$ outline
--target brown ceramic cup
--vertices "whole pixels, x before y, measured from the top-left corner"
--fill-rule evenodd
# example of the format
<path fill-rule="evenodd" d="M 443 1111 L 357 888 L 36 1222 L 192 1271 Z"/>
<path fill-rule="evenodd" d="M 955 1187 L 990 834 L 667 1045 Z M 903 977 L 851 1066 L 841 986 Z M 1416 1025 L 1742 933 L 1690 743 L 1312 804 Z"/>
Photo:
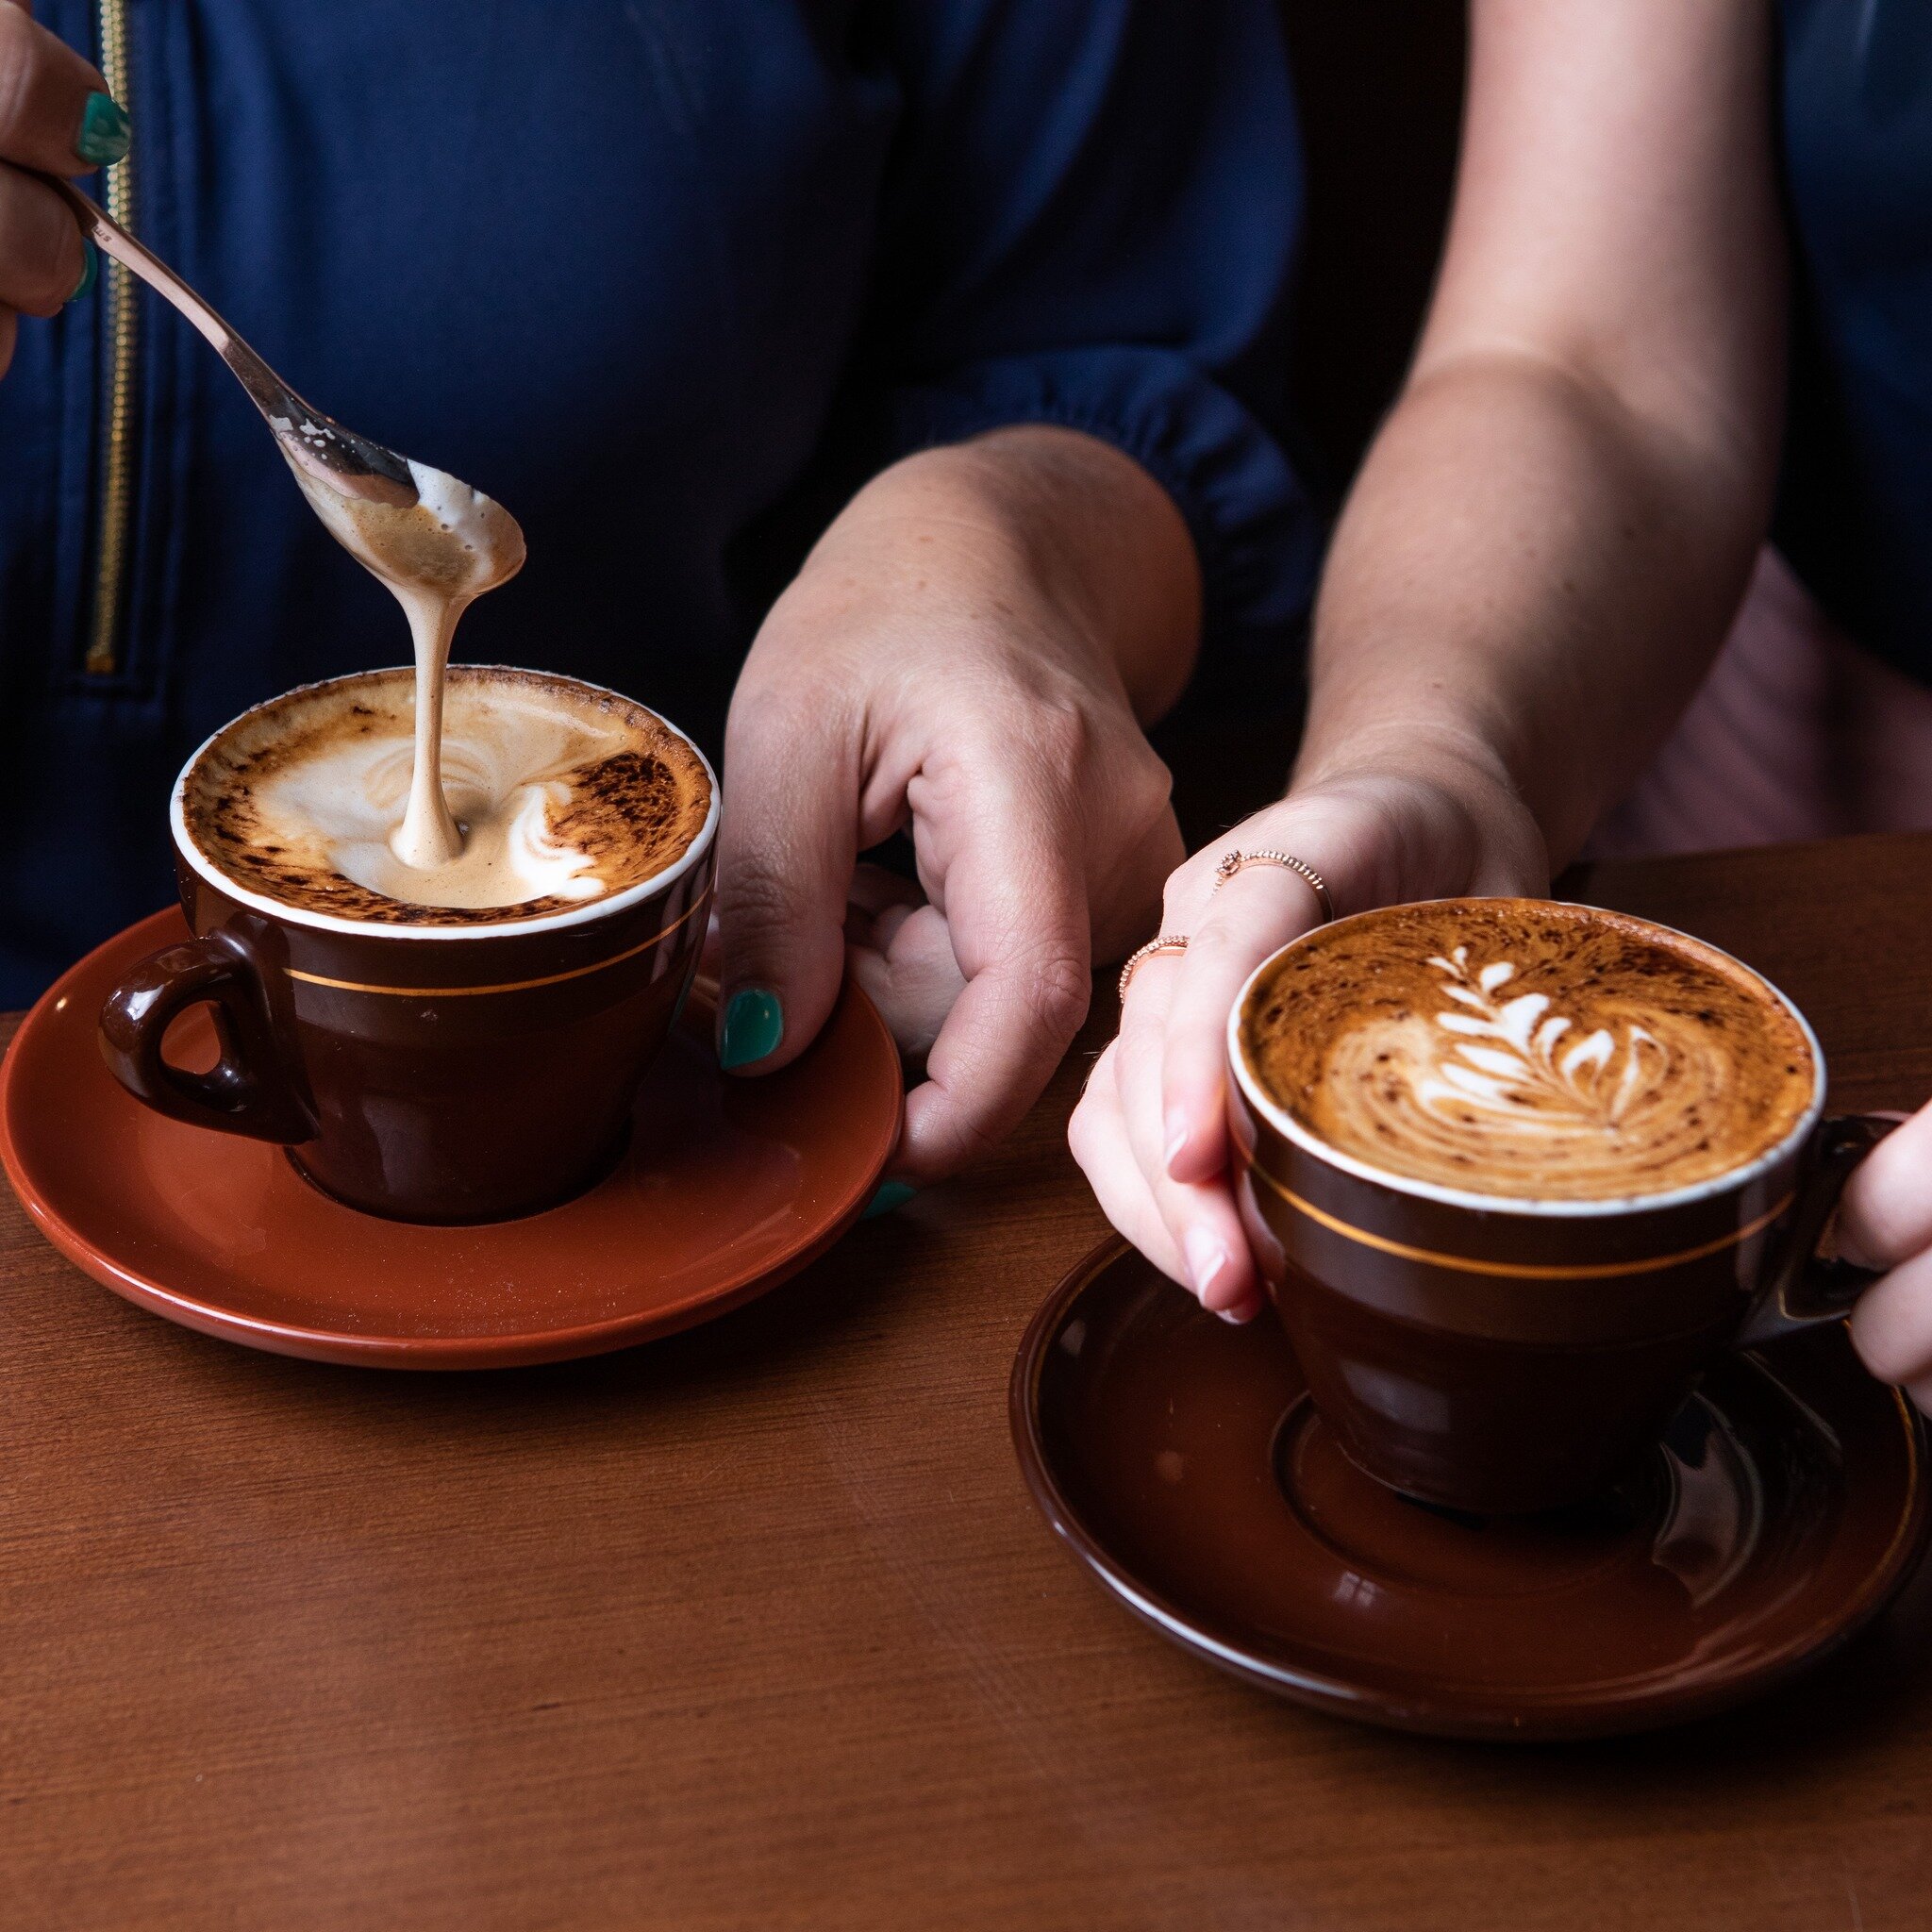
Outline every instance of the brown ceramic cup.
<path fill-rule="evenodd" d="M 674 863 L 632 887 L 557 914 L 495 924 L 400 926 L 361 922 L 281 904 L 225 877 L 199 851 L 186 829 L 183 790 L 199 750 L 175 787 L 171 818 L 182 901 L 192 937 L 143 959 L 114 991 L 101 1014 L 100 1038 L 108 1066 L 129 1091 L 159 1112 L 197 1125 L 284 1144 L 303 1175 L 352 1207 L 397 1220 L 455 1224 L 507 1219 L 558 1205 L 598 1178 L 621 1155 L 640 1078 L 664 1042 L 697 969 L 713 874 L 718 784 L 704 825 Z M 163 1053 L 170 1024 L 194 1004 L 210 1007 L 221 1055 L 211 1070 L 191 1071 Z"/>
<path fill-rule="evenodd" d="M 1791 1132 L 1739 1167 L 1698 1184 L 1625 1201 L 1522 1200 L 1456 1190 L 1380 1170 L 1322 1141 L 1272 1098 L 1242 1054 L 1242 1017 L 1292 945 L 1256 970 L 1229 1017 L 1230 1109 L 1241 1214 L 1274 1306 L 1292 1343 L 1317 1410 L 1358 1466 L 1390 1487 L 1425 1502 L 1482 1514 L 1526 1513 L 1575 1503 L 1598 1491 L 1660 1435 L 1703 1369 L 1724 1352 L 1845 1313 L 1871 1275 L 1815 1254 L 1848 1174 L 1892 1124 L 1860 1117 L 1824 1118 L 1824 1061 L 1809 1025 L 1782 993 L 1747 969 L 1737 968 L 1796 1018 L 1811 1048 L 1815 1082 L 1809 1105 Z M 1653 926 L 1658 940 L 1716 953 L 1702 942 Z"/>

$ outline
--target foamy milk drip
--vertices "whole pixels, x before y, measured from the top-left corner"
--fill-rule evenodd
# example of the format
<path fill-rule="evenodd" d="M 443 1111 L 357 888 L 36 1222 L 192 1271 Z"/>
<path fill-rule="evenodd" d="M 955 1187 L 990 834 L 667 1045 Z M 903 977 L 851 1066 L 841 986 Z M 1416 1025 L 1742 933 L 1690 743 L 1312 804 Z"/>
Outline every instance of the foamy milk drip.
<path fill-rule="evenodd" d="M 1267 1086 L 1298 1120 L 1338 1149 L 1402 1174 L 1477 1191 L 1551 1198 L 1608 1199 L 1687 1185 L 1736 1167 L 1791 1130 L 1811 1100 L 1813 1068 L 1801 1027 L 1774 997 L 1705 948 L 1663 946 L 1634 924 L 1525 903 L 1511 910 L 1454 912 L 1455 901 L 1391 911 L 1315 937 L 1285 957 L 1288 966 L 1251 998 L 1244 1037 Z M 1483 909 L 1511 902 L 1466 902 Z"/>
<path fill-rule="evenodd" d="M 493 855 L 479 867 L 467 863 L 465 826 L 447 797 L 442 774 L 444 683 L 454 629 L 468 603 L 514 574 L 524 559 L 524 540 L 515 521 L 491 499 L 439 469 L 407 460 L 419 501 L 400 508 L 344 494 L 292 459 L 290 467 L 318 515 L 339 541 L 391 590 L 404 608 L 411 632 L 416 670 L 416 706 L 412 770 L 398 819 L 387 835 L 393 857 L 409 874 L 464 873 L 464 883 L 426 879 L 393 895 L 425 904 L 498 903 L 449 898 L 449 891 L 475 890 L 474 878 L 489 875 L 497 864 Z"/>

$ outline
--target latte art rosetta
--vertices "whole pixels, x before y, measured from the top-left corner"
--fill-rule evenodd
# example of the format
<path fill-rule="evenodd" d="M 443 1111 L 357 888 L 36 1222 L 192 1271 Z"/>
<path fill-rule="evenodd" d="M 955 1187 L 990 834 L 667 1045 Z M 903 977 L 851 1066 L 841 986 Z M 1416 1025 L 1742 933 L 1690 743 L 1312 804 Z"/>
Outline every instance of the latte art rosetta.
<path fill-rule="evenodd" d="M 1250 998 L 1243 1024 L 1251 1062 L 1281 1105 L 1323 1140 L 1378 1167 L 1468 1191 L 1541 1198 L 1606 1199 L 1660 1191 L 1727 1171 L 1790 1131 L 1809 1103 L 1814 1077 L 1808 1042 L 1789 1012 L 1731 961 L 1687 940 L 1680 953 L 1633 923 L 1535 902 L 1469 901 L 1396 908 L 1319 933 L 1291 949 Z"/>
<path fill-rule="evenodd" d="M 1504 1130 L 1543 1135 L 1574 1131 L 1615 1134 L 1670 1084 L 1671 1050 L 1644 1026 L 1632 1020 L 1619 1038 L 1604 1025 L 1583 1035 L 1567 1015 L 1550 1013 L 1550 995 L 1523 991 L 1498 1007 L 1491 997 L 1517 976 L 1514 964 L 1505 959 L 1470 972 L 1467 947 L 1457 946 L 1453 957 L 1429 960 L 1446 975 L 1445 995 L 1466 1009 L 1439 1012 L 1434 1023 L 1455 1041 L 1417 1073 L 1411 1086 L 1417 1105 L 1438 1118 L 1467 1123 L 1475 1108 Z"/>

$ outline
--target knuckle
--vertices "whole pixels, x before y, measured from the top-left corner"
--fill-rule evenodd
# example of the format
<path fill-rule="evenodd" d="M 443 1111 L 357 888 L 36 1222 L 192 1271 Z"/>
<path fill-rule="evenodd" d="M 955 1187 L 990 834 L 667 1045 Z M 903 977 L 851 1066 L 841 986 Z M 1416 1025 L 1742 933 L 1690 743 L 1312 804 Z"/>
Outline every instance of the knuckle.
<path fill-rule="evenodd" d="M 1091 1172 L 1095 1157 L 1096 1126 L 1093 1118 L 1093 1109 L 1097 1103 L 1092 1099 L 1091 1086 L 1074 1108 L 1068 1121 L 1067 1139 L 1069 1150 L 1083 1172 Z"/>
<path fill-rule="evenodd" d="M 1203 919 L 1191 939 L 1190 950 L 1197 958 L 1225 959 L 1238 952 L 1255 952 L 1257 958 L 1260 957 L 1252 939 L 1237 931 L 1227 919 L 1211 915 Z"/>
<path fill-rule="evenodd" d="M 16 307 L 37 313 L 50 313 L 59 308 L 80 275 L 81 255 L 78 232 L 48 191 L 37 184 L 22 183 L 6 198 L 5 246 L 10 297 Z"/>
<path fill-rule="evenodd" d="M 1221 848 L 1217 842 L 1190 857 L 1169 874 L 1163 894 L 1163 905 L 1170 922 L 1188 912 L 1203 922 L 1212 919 L 1214 871 Z"/>
<path fill-rule="evenodd" d="M 1094 747 L 1094 729 L 1083 705 L 1065 697 L 1037 698 L 1028 708 L 1025 735 L 1036 752 L 1048 768 L 1070 778 L 1089 760 Z"/>
<path fill-rule="evenodd" d="M 1309 915 L 1313 902 L 1292 874 L 1272 868 L 1263 875 L 1268 884 L 1253 887 L 1243 892 L 1208 891 L 1207 901 L 1190 948 L 1196 961 L 1210 960 L 1219 965 L 1240 964 L 1244 971 L 1307 929 L 1314 922 Z"/>
<path fill-rule="evenodd" d="M 1210 1027 L 1193 1034 L 1178 1033 L 1164 1044 L 1158 1086 L 1163 1107 L 1191 1109 L 1211 1104 L 1217 1113 L 1225 1079 L 1221 1047 L 1222 1030 L 1227 1017 L 1224 1011 L 1213 1016 Z"/>
<path fill-rule="evenodd" d="M 836 691 L 818 697 L 783 679 L 741 684 L 731 702 L 724 731 L 724 772 L 728 793 L 766 803 L 794 801 L 802 794 L 817 794 L 828 789 L 841 793 L 858 789 L 857 750 L 859 734 Z"/>
<path fill-rule="evenodd" d="M 1074 1110 L 1091 1117 L 1092 1110 L 1114 1094 L 1115 1087 L 1115 1072 L 1119 1048 L 1118 1039 L 1108 1043 L 1095 1058 L 1084 1079 Z"/>
<path fill-rule="evenodd" d="M 1167 808 L 1173 796 L 1173 774 L 1164 759 L 1137 730 L 1124 757 L 1124 791 L 1133 815 L 1141 823 L 1151 821 Z"/>
<path fill-rule="evenodd" d="M 941 1173 L 953 1173 L 979 1164 L 995 1151 L 1000 1143 L 1002 1123 L 996 1120 L 983 1119 L 960 1109 L 954 1111 L 938 1141 L 935 1177 Z"/>
<path fill-rule="evenodd" d="M 1039 1031 L 1051 1037 L 1070 1040 L 1084 1020 L 1091 998 L 1091 981 L 1085 961 L 1072 951 L 1058 948 L 1041 951 L 1027 965 L 1022 983 L 1029 1013 Z"/>
<path fill-rule="evenodd" d="M 741 929 L 774 928 L 786 924 L 793 908 L 793 896 L 780 874 L 759 863 L 743 859 L 721 869 L 717 887 L 720 923 Z"/>
<path fill-rule="evenodd" d="M 817 653 L 772 647 L 760 640 L 747 656 L 733 691 L 728 711 L 727 730 L 751 728 L 797 735 L 813 730 L 828 735 L 844 718 L 852 681 Z"/>
<path fill-rule="evenodd" d="M 1891 1306 L 1874 1303 L 1859 1309 L 1853 1319 L 1852 1332 L 1857 1352 L 1869 1372 L 1879 1380 L 1895 1385 L 1902 1384 L 1925 1371 L 1924 1349 L 1914 1344 L 1914 1339 L 1903 1332 Z"/>
<path fill-rule="evenodd" d="M 23 8 L 0 5 L 0 147 L 10 152 L 27 128 L 31 108 L 31 91 L 36 63 L 34 56 L 34 24 Z"/>
<path fill-rule="evenodd" d="M 1211 908 L 1200 888 L 1187 876 L 1184 869 L 1170 875 L 1162 893 L 1160 916 L 1158 923 L 1161 932 L 1187 936 L 1191 952 L 1198 942 L 1201 930 L 1212 918 Z"/>
<path fill-rule="evenodd" d="M 730 703 L 725 730 L 725 757 L 727 767 L 738 768 L 748 756 L 755 758 L 758 749 L 791 736 L 802 708 L 782 683 L 769 678 L 741 678 Z"/>

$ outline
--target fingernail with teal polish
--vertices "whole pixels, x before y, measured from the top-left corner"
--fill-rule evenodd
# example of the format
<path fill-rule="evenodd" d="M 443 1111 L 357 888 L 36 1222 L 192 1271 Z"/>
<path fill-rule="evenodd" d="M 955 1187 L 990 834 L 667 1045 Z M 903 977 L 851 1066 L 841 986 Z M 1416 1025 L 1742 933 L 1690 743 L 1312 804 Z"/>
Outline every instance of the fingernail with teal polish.
<path fill-rule="evenodd" d="M 68 299 L 69 303 L 80 300 L 93 288 L 98 277 L 99 260 L 97 250 L 91 242 L 83 240 L 84 266 L 81 277 Z"/>
<path fill-rule="evenodd" d="M 913 1198 L 916 1191 L 911 1185 L 901 1181 L 887 1181 L 881 1185 L 860 1217 L 866 1221 L 891 1213 Z"/>
<path fill-rule="evenodd" d="M 89 94 L 75 147 L 77 158 L 92 166 L 115 163 L 125 158 L 131 144 L 131 123 L 125 111 L 106 92 L 96 92 Z"/>
<path fill-rule="evenodd" d="M 720 1066 L 728 1071 L 746 1066 L 767 1058 L 778 1048 L 783 1037 L 783 1013 L 778 994 L 766 988 L 746 988 L 734 994 L 726 1007 L 719 1050 Z"/>

